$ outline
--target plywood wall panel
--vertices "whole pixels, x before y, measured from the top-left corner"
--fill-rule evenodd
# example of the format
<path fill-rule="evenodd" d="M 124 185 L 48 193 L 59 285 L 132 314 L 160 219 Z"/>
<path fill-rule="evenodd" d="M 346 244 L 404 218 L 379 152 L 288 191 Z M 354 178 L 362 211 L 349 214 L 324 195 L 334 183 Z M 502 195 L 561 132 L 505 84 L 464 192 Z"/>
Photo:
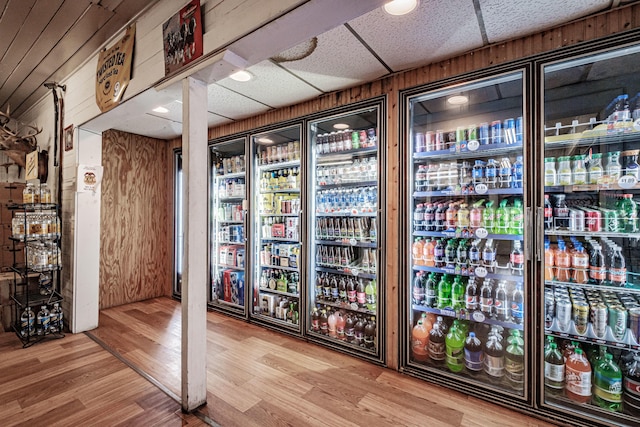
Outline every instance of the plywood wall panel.
<path fill-rule="evenodd" d="M 170 196 L 167 192 L 167 177 L 170 173 L 164 141 L 118 131 L 108 131 L 103 134 L 103 163 L 104 171 L 102 183 L 100 273 L 100 307 L 105 308 L 160 296 L 170 295 L 170 281 L 171 257 L 167 241 L 169 234 L 166 205 Z"/>

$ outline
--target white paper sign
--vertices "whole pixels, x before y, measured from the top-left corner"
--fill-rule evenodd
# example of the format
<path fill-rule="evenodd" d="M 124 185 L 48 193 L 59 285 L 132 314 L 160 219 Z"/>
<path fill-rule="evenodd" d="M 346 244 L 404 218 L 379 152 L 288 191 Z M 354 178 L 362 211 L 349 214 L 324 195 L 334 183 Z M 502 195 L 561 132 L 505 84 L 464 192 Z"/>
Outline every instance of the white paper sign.
<path fill-rule="evenodd" d="M 84 192 L 96 192 L 97 188 L 100 184 L 102 179 L 103 171 L 103 167 L 100 165 L 82 165 L 82 164 L 78 166 L 77 180 L 77 192 L 81 193 Z"/>

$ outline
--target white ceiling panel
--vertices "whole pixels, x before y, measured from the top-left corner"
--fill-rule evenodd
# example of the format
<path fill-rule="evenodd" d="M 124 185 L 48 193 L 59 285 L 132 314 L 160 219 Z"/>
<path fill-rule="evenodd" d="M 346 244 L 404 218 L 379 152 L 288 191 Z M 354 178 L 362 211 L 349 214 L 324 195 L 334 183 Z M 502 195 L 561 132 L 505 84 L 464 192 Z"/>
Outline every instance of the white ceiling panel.
<path fill-rule="evenodd" d="M 376 79 L 388 73 L 385 67 L 356 38 L 345 26 L 341 26 L 319 36 L 317 46 L 313 52 L 302 59 L 282 62 L 280 64 L 296 75 L 324 92 L 328 92 L 349 87 Z M 295 47 L 278 56 L 286 58 L 290 53 L 301 51 L 299 47 Z"/>
<path fill-rule="evenodd" d="M 239 82 L 230 78 L 226 78 L 216 83 L 222 86 L 274 108 L 286 106 L 321 95 L 323 93 L 316 89 L 270 61 L 266 60 L 248 68 L 247 70 L 254 75 L 253 80 L 246 82 Z"/>
<path fill-rule="evenodd" d="M 214 83 L 208 86 L 208 111 L 221 116 L 235 120 L 253 116 L 268 111 L 270 107 L 219 85 Z"/>
<path fill-rule="evenodd" d="M 113 129 L 160 139 L 170 139 L 182 133 L 182 124 L 168 119 L 147 114 L 143 117 L 139 116 L 130 118 L 116 123 L 115 125 L 111 127 Z"/>
<path fill-rule="evenodd" d="M 536 33 L 543 30 L 608 8 L 611 4 L 611 0 L 583 0 L 570 2 L 554 0 L 479 0 L 480 7 L 489 43 L 495 43 L 528 34 Z"/>
<path fill-rule="evenodd" d="M 482 46 L 483 42 L 480 28 L 472 1 L 468 0 L 422 0 L 417 10 L 405 16 L 392 16 L 386 13 L 380 8 L 353 20 L 348 23 L 394 72 L 417 67 L 422 65 L 451 57 L 468 50 Z"/>

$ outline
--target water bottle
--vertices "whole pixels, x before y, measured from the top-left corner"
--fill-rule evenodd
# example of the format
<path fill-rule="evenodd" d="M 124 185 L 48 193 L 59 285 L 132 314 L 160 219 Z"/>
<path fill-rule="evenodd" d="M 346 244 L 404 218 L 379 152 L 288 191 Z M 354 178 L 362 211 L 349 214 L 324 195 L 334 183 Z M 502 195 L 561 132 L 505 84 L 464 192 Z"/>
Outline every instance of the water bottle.
<path fill-rule="evenodd" d="M 512 186 L 514 188 L 523 188 L 523 156 L 517 156 L 516 161 L 513 165 L 513 169 Z"/>
<path fill-rule="evenodd" d="M 36 324 L 36 334 L 39 336 L 44 336 L 50 332 L 50 315 L 49 311 L 45 305 L 43 305 L 37 315 Z"/>
<path fill-rule="evenodd" d="M 21 313 L 21 322 L 20 335 L 25 338 L 29 336 L 34 336 L 34 328 L 35 316 L 33 312 L 29 306 Z"/>

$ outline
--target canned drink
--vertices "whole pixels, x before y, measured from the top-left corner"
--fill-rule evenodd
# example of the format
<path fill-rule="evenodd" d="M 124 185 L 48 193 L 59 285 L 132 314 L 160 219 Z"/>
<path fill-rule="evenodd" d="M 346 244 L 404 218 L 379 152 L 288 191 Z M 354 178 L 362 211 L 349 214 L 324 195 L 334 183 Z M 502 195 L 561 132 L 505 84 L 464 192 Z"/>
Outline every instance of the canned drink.
<path fill-rule="evenodd" d="M 440 151 L 445 149 L 445 135 L 443 130 L 436 130 L 435 137 L 435 151 Z"/>
<path fill-rule="evenodd" d="M 598 338 L 604 338 L 606 334 L 606 328 L 608 324 L 608 310 L 607 306 L 603 303 L 598 303 L 590 305 L 590 318 L 592 325 L 594 333 Z"/>
<path fill-rule="evenodd" d="M 456 141 L 460 143 L 465 142 L 468 140 L 468 130 L 466 127 L 462 126 L 458 126 L 456 130 Z"/>
<path fill-rule="evenodd" d="M 482 145 L 485 145 L 490 144 L 490 135 L 489 124 L 485 122 L 480 124 L 478 133 L 479 135 L 479 140 Z"/>
<path fill-rule="evenodd" d="M 472 124 L 468 126 L 467 135 L 468 141 L 477 140 L 478 140 L 478 133 L 477 128 L 475 124 Z"/>
<path fill-rule="evenodd" d="M 550 329 L 552 326 L 556 311 L 555 302 L 553 295 L 549 292 L 545 292 L 545 329 Z"/>
<path fill-rule="evenodd" d="M 444 148 L 447 149 L 455 149 L 456 145 L 456 133 L 455 131 L 451 131 L 445 134 L 445 144 Z"/>
<path fill-rule="evenodd" d="M 367 147 L 369 146 L 368 141 L 367 131 L 365 130 L 360 130 L 359 133 L 359 138 L 360 146 L 363 147 Z"/>
<path fill-rule="evenodd" d="M 360 148 L 360 139 L 359 132 L 357 131 L 352 131 L 351 133 L 352 149 L 356 149 Z"/>
<path fill-rule="evenodd" d="M 556 300 L 555 310 L 556 314 L 557 324 L 560 330 L 566 332 L 569 328 L 572 316 L 572 305 L 570 299 L 563 298 Z"/>
<path fill-rule="evenodd" d="M 426 146 L 425 134 L 418 131 L 415 135 L 415 153 L 419 153 L 427 151 Z"/>
<path fill-rule="evenodd" d="M 503 142 L 502 137 L 502 122 L 498 120 L 491 122 L 491 143 L 494 144 L 500 144 Z"/>
<path fill-rule="evenodd" d="M 601 232 L 601 215 L 599 211 L 590 209 L 586 211 L 586 226 L 589 232 Z"/>
<path fill-rule="evenodd" d="M 589 321 L 589 306 L 585 301 L 573 300 L 573 319 L 576 331 L 580 335 L 586 334 Z"/>
<path fill-rule="evenodd" d="M 576 231 L 581 232 L 585 231 L 585 220 L 584 211 L 577 209 L 570 209 L 569 224 L 569 231 Z"/>
<path fill-rule="evenodd" d="M 367 129 L 367 134 L 368 142 L 370 147 L 373 147 L 377 145 L 377 136 L 376 129 L 374 128 L 371 128 Z"/>
<path fill-rule="evenodd" d="M 522 143 L 523 141 L 523 118 L 524 117 L 520 116 L 516 119 L 516 142 L 518 143 Z"/>
<path fill-rule="evenodd" d="M 628 310 L 629 322 L 630 329 L 633 335 L 636 340 L 636 342 L 640 342 L 640 308 L 632 308 Z"/>
<path fill-rule="evenodd" d="M 507 144 L 514 144 L 516 141 L 516 130 L 515 119 L 511 118 L 507 118 L 504 122 L 503 126 L 504 140 L 503 142 Z"/>
<path fill-rule="evenodd" d="M 609 307 L 609 318 L 608 323 L 614 338 L 619 341 L 623 340 L 624 338 L 627 327 L 627 312 L 625 308 L 619 305 L 614 305 Z"/>
<path fill-rule="evenodd" d="M 604 214 L 603 231 L 608 232 L 618 232 L 618 213 L 614 210 L 608 209 L 604 209 Z"/>
<path fill-rule="evenodd" d="M 435 132 L 431 131 L 427 131 L 425 134 L 425 151 L 428 152 L 436 150 L 435 145 Z"/>

